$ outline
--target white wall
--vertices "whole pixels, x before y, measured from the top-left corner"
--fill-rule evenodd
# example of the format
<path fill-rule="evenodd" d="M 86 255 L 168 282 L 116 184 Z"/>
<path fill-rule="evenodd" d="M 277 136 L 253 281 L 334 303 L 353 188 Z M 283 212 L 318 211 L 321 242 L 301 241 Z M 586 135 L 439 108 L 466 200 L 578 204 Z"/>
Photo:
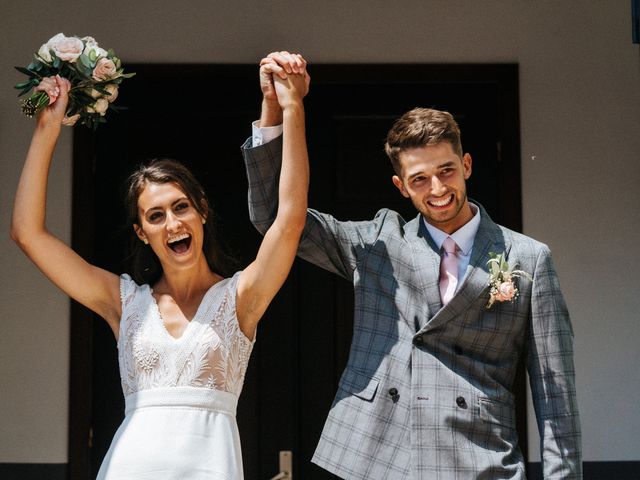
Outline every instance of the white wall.
<path fill-rule="evenodd" d="M 3 236 L 0 263 L 5 269 L 0 282 L 3 295 L 0 329 L 0 462 L 67 462 L 68 300 L 49 285 L 8 240 L 9 210 L 31 130 L 31 122 L 21 117 L 11 86 L 22 78 L 10 66 L 26 64 L 35 48 L 55 33 L 92 35 L 129 62 L 168 62 L 253 63 L 270 50 L 285 49 L 304 52 L 310 63 L 349 62 L 518 62 L 520 67 L 524 232 L 551 245 L 574 322 L 578 392 L 582 416 L 585 460 L 640 460 L 637 438 L 640 420 L 635 403 L 640 394 L 640 297 L 635 279 L 640 271 L 640 214 L 640 47 L 631 43 L 630 2 L 500 0 L 477 2 L 456 0 L 276 1 L 263 2 L 198 0 L 162 4 L 156 1 L 90 2 L 24 0 L 2 4 L 2 47 L 0 51 L 0 185 L 0 230 Z M 70 236 L 71 145 L 68 131 L 58 148 L 51 178 L 50 227 L 65 239 Z"/>

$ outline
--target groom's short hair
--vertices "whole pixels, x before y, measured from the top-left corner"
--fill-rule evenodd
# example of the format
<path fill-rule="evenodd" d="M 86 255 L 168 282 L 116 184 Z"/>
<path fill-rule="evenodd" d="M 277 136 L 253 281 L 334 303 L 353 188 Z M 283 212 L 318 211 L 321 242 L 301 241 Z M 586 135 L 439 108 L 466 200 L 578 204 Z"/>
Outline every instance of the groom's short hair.
<path fill-rule="evenodd" d="M 403 150 L 437 144 L 443 142 L 447 142 L 451 144 L 453 151 L 462 158 L 462 151 L 460 131 L 457 123 L 449 112 L 425 108 L 414 108 L 403 115 L 394 123 L 387 136 L 385 146 L 385 151 L 391 162 L 395 172 L 398 176 L 401 172 L 399 158 L 400 154 Z"/>

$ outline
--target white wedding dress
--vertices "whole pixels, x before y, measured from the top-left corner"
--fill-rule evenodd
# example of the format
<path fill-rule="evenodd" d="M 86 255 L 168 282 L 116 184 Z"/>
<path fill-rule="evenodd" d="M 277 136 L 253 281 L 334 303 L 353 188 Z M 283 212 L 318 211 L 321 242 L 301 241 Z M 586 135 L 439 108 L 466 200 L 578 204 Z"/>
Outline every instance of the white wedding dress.
<path fill-rule="evenodd" d="M 118 343 L 120 374 L 125 400 L 125 419 L 117 431 L 96 478 L 100 480 L 156 480 L 160 479 L 203 480 L 234 480 L 243 478 L 241 449 L 235 416 L 236 407 L 253 344 L 239 329 L 235 305 L 237 283 L 240 273 L 218 282 L 205 295 L 196 314 L 180 338 L 173 338 L 165 328 L 149 285 L 138 286 L 128 275 L 122 275 L 120 281 L 122 305 L 122 313 Z"/>

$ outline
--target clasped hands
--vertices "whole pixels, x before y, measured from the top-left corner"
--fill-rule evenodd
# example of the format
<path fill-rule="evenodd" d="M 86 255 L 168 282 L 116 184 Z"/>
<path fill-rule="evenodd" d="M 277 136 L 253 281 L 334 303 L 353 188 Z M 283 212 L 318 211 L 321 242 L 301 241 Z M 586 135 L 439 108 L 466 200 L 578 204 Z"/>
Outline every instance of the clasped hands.
<path fill-rule="evenodd" d="M 271 53 L 260 61 L 260 84 L 266 106 L 270 108 L 279 108 L 283 110 L 302 104 L 302 100 L 309 90 L 310 77 L 306 70 L 307 61 L 300 55 L 285 51 Z"/>

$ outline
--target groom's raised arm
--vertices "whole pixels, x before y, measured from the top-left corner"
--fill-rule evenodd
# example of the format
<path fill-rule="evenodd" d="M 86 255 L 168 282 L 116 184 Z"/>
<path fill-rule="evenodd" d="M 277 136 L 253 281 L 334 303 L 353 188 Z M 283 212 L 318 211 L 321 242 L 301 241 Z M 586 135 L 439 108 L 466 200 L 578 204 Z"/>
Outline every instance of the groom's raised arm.
<path fill-rule="evenodd" d="M 263 60 L 261 64 L 261 86 L 263 93 L 261 120 L 253 124 L 253 135 L 241 147 L 247 170 L 249 211 L 251 222 L 263 235 L 274 220 L 277 209 L 278 187 L 280 167 L 282 159 L 282 139 L 279 133 L 278 126 L 273 124 L 282 116 L 275 109 L 278 104 L 269 101 L 270 90 L 267 75 L 280 74 L 285 67 L 277 68 Z M 320 267 L 351 280 L 358 260 L 357 256 L 368 249 L 378 236 L 385 215 L 382 211 L 373 221 L 361 222 L 341 222 L 329 215 L 308 208 L 305 229 L 301 239 L 298 254 L 302 258 Z M 285 62 L 280 56 L 279 61 Z"/>

